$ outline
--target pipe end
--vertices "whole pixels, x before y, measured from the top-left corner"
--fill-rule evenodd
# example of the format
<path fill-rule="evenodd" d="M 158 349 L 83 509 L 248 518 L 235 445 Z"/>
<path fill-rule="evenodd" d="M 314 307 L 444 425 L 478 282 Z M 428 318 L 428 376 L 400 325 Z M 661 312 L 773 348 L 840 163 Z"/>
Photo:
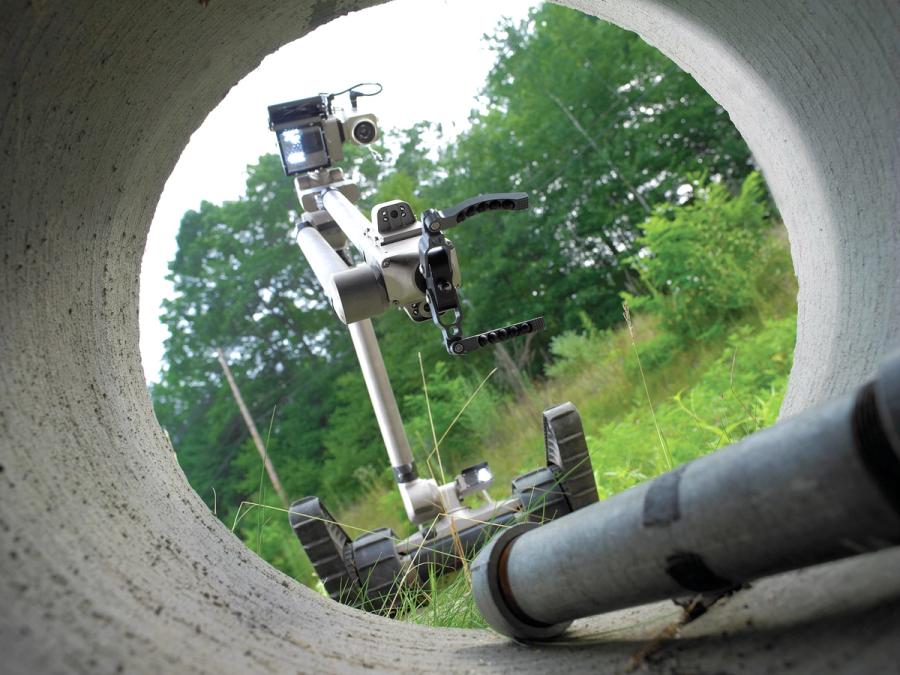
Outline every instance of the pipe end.
<path fill-rule="evenodd" d="M 471 566 L 473 593 L 476 605 L 490 627 L 500 634 L 517 640 L 528 641 L 540 641 L 552 639 L 564 633 L 572 623 L 570 621 L 554 624 L 542 624 L 526 616 L 517 606 L 514 599 L 509 597 L 504 591 L 505 561 L 510 546 L 517 537 L 539 526 L 538 522 L 523 522 L 505 529 L 484 547 Z"/>

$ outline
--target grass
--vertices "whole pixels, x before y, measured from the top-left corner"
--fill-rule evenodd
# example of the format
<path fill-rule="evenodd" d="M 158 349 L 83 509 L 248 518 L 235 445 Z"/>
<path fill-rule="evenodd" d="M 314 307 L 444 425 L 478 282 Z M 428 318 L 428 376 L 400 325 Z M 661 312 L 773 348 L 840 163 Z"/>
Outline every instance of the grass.
<path fill-rule="evenodd" d="M 650 317 L 633 316 L 631 330 L 623 329 L 583 338 L 591 343 L 590 352 L 596 355 L 592 362 L 580 363 L 563 376 L 552 377 L 534 386 L 528 397 L 505 402 L 495 417 L 504 421 L 503 425 L 487 431 L 482 446 L 487 449 L 485 459 L 489 461 L 496 474 L 511 477 L 543 464 L 543 433 L 540 414 L 545 408 L 571 400 L 579 410 L 588 436 L 595 439 L 605 425 L 619 420 L 624 413 L 647 410 L 647 401 L 663 401 L 690 387 L 698 372 L 703 370 L 715 361 L 721 349 L 719 344 L 704 343 L 672 355 L 667 363 L 651 367 L 642 374 L 632 353 L 639 354 L 660 341 L 661 332 L 657 321 Z M 659 448 L 665 437 L 661 435 L 648 447 Z M 669 462 L 662 460 L 658 469 L 665 469 Z"/>
<path fill-rule="evenodd" d="M 718 341 L 694 345 L 670 357 L 669 362 L 646 371 L 637 362 L 648 352 L 655 363 L 653 351 L 662 338 L 656 321 L 629 316 L 632 326 L 591 338 L 596 341 L 593 352 L 607 355 L 590 366 L 580 367 L 576 377 L 550 378 L 532 387 L 526 396 L 504 402 L 495 417 L 504 424 L 485 431 L 482 458 L 489 460 L 497 476 L 511 477 L 544 464 L 541 410 L 568 399 L 576 403 L 582 415 L 600 495 L 604 499 L 674 466 L 699 457 L 775 421 L 789 374 L 795 334 L 796 316 L 789 312 L 785 316 L 751 323 L 735 329 Z M 430 581 L 430 603 L 424 607 L 408 599 L 402 601 L 401 619 L 428 625 L 470 628 L 484 625 L 472 601 L 465 574 L 458 574 Z M 390 515 L 397 519 L 395 527 L 403 528 L 404 515 L 393 507 L 394 492 L 373 488 L 368 499 L 340 513 L 340 521 L 383 524 Z M 508 496 L 507 483 L 497 483 L 492 490 L 496 499 Z"/>
<path fill-rule="evenodd" d="M 667 441 L 659 426 L 647 383 L 646 378 L 635 338 L 630 310 L 627 303 L 623 303 L 623 313 L 640 376 L 641 382 L 656 432 L 664 464 L 665 470 L 671 470 L 673 466 L 671 454 Z"/>
<path fill-rule="evenodd" d="M 427 605 L 410 607 L 398 617 L 409 622 L 434 627 L 489 628 L 474 603 L 471 592 L 471 581 L 466 575 L 457 573 L 440 577 L 429 575 L 428 594 L 430 600 Z"/>
<path fill-rule="evenodd" d="M 657 353 L 668 339 L 652 317 L 629 316 L 630 324 L 614 331 L 581 334 L 580 339 L 589 343 L 583 351 L 594 357 L 532 385 L 524 395 L 502 401 L 490 419 L 503 422 L 482 428 L 478 452 L 467 459 L 489 461 L 498 479 L 491 491 L 495 499 L 509 496 L 508 478 L 544 465 L 542 409 L 572 399 L 582 415 L 600 497 L 607 498 L 674 466 L 701 456 L 775 421 L 790 369 L 794 338 L 795 315 L 788 313 L 780 318 L 757 321 L 738 328 L 718 341 L 695 344 L 660 359 Z M 244 501 L 235 515 L 233 532 L 246 523 L 242 536 L 255 551 L 275 565 L 315 588 L 316 580 L 287 522 L 285 509 L 262 500 L 273 496 L 260 492 L 260 502 Z M 398 618 L 424 625 L 469 628 L 485 626 L 472 600 L 466 573 L 429 578 L 424 590 L 431 600 L 423 606 L 421 589 L 402 588 L 397 601 Z M 336 520 L 354 537 L 384 525 L 393 528 L 398 540 L 413 533 L 395 488 L 384 482 L 372 479 L 366 497 L 335 514 Z M 490 374 L 475 387 L 449 427 L 441 433 L 431 432 L 436 464 L 442 442 L 490 378 Z M 257 509 L 257 518 L 252 525 L 245 516 Z"/>

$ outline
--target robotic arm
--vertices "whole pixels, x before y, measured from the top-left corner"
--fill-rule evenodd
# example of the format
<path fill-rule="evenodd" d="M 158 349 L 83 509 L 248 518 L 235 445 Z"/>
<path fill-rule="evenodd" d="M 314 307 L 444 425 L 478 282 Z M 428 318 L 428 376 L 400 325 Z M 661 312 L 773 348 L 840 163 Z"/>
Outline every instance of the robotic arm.
<path fill-rule="evenodd" d="M 332 106 L 334 95 L 324 95 L 269 107 L 271 129 L 276 132 L 286 174 L 293 176 L 303 213 L 296 239 L 340 320 L 348 327 L 408 519 L 419 527 L 418 533 L 400 542 L 389 530 L 377 530 L 352 541 L 334 521 L 316 496 L 295 501 L 289 514 L 292 526 L 333 599 L 391 614 L 398 588 L 409 579 L 426 580 L 429 568 L 441 573 L 460 567 L 460 553 L 471 556 L 494 531 L 522 518 L 544 521 L 577 509 L 598 499 L 580 416 L 570 402 L 545 411 L 546 466 L 513 479 L 511 496 L 496 502 L 485 492 L 494 479 L 486 463 L 475 464 L 444 484 L 418 474 L 371 320 L 391 307 L 404 310 L 417 323 L 431 319 L 440 330 L 446 349 L 453 357 L 545 328 L 542 316 L 467 337 L 462 329 L 463 312 L 459 295 L 461 276 L 456 248 L 443 232 L 476 215 L 496 210 L 519 211 L 529 208 L 526 193 L 483 194 L 444 210 L 427 209 L 419 220 L 407 202 L 396 200 L 376 205 L 368 218 L 354 205 L 360 199 L 359 187 L 331 163 L 343 158 L 341 146 L 345 139 L 364 146 L 378 138 L 375 116 L 357 113 L 342 118 Z M 470 507 L 467 497 L 481 493 L 487 503 Z M 364 259 L 354 265 L 351 247 Z"/>

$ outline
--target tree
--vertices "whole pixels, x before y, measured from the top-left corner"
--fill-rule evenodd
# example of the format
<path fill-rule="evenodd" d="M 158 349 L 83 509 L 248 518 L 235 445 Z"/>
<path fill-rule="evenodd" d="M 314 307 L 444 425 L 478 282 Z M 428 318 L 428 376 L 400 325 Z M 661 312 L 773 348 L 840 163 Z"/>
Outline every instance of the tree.
<path fill-rule="evenodd" d="M 532 208 L 528 215 L 513 214 L 485 222 L 474 221 L 455 233 L 463 261 L 474 323 L 484 326 L 542 313 L 546 315 L 551 332 L 578 327 L 583 311 L 601 328 L 619 320 L 619 290 L 639 284 L 630 262 L 636 252 L 642 223 L 657 203 L 673 200 L 675 188 L 699 169 L 737 183 L 750 170 L 748 149 L 725 113 L 690 76 L 636 36 L 581 13 L 547 3 L 520 25 L 506 23 L 492 41 L 498 59 L 482 92 L 483 108 L 473 114 L 471 129 L 440 157 L 449 180 L 437 190 L 448 201 L 479 192 L 515 189 L 530 192 Z"/>
<path fill-rule="evenodd" d="M 217 347 L 224 349 L 260 429 L 268 429 L 273 408 L 278 410 L 273 423 L 273 437 L 280 439 L 269 450 L 277 466 L 301 460 L 312 464 L 304 471 L 281 471 L 292 494 L 316 489 L 315 460 L 322 457 L 321 429 L 330 409 L 327 395 L 332 377 L 348 368 L 349 343 L 336 324 L 312 273 L 290 236 L 296 217 L 296 199 L 275 155 L 265 157 L 249 169 L 246 198 L 219 206 L 203 202 L 199 211 L 185 214 L 178 237 L 178 251 L 169 276 L 175 287 L 177 297 L 165 304 L 163 318 L 170 330 L 162 379 L 152 390 L 157 414 L 170 433 L 188 477 L 201 494 L 211 499 L 210 488 L 217 487 L 221 504 L 236 504 L 242 496 L 229 489 L 239 479 L 230 472 L 247 436 L 213 354 Z"/>

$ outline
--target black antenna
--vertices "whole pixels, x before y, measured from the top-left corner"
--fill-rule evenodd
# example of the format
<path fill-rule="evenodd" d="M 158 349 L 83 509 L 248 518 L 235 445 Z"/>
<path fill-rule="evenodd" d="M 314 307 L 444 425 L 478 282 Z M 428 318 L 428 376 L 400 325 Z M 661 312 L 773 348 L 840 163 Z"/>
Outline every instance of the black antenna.
<path fill-rule="evenodd" d="M 353 111 L 357 111 L 357 98 L 364 96 L 374 96 L 380 94 L 384 87 L 379 83 L 375 82 L 363 82 L 351 86 L 341 91 L 333 93 L 323 93 L 320 95 L 326 98 L 329 115 L 332 111 L 331 103 L 334 98 L 344 93 L 349 93 L 351 107 Z M 366 92 L 364 91 L 358 91 L 358 87 L 377 87 L 375 91 Z"/>

